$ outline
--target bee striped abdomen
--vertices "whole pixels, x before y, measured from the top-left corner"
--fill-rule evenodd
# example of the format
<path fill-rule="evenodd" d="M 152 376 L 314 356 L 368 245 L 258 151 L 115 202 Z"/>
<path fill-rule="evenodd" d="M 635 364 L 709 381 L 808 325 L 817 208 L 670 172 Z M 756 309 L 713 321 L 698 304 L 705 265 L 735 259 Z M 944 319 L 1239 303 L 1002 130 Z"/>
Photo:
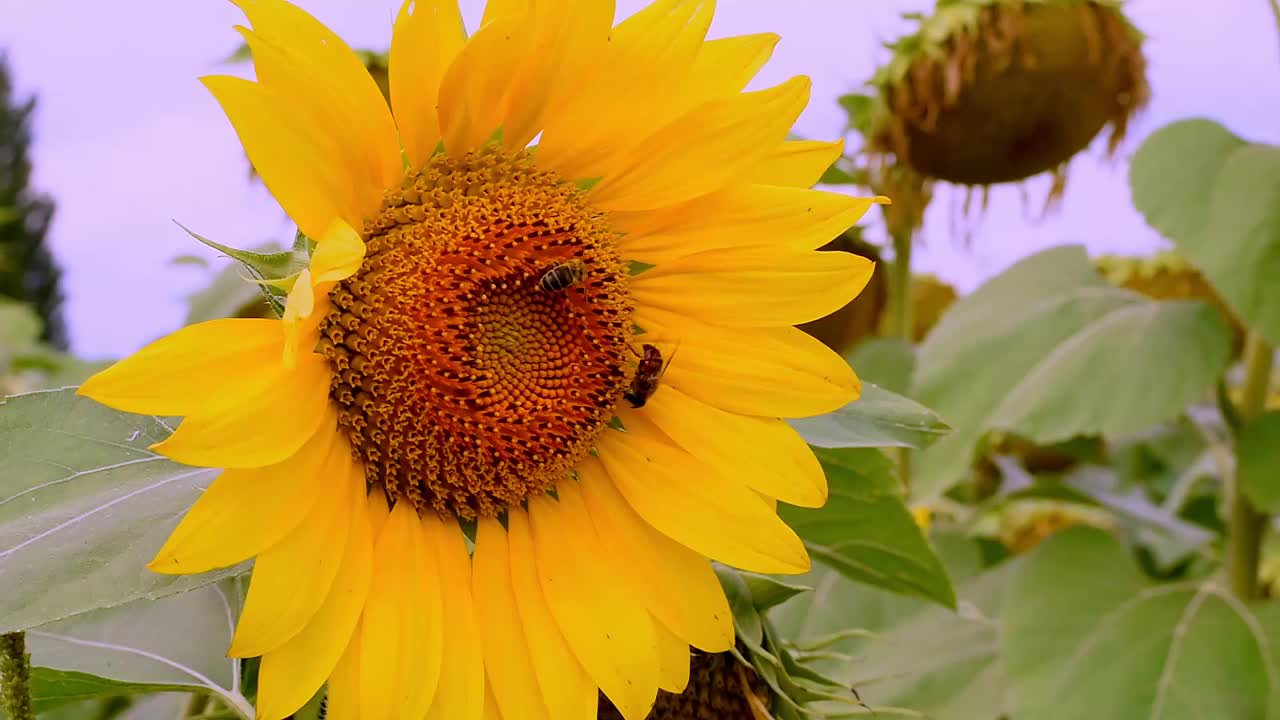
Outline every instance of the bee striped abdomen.
<path fill-rule="evenodd" d="M 539 287 L 546 292 L 561 292 L 581 282 L 585 276 L 585 268 L 581 260 L 571 260 L 553 266 L 543 274 L 539 281 Z"/>

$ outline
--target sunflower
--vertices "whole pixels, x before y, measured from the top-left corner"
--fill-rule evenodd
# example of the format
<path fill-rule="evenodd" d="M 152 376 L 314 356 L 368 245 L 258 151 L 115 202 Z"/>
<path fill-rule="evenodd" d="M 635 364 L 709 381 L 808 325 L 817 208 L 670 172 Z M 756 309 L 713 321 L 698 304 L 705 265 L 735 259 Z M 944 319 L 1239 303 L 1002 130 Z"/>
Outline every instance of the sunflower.
<path fill-rule="evenodd" d="M 808 98 L 806 78 L 744 93 L 778 39 L 768 34 L 705 40 L 714 2 L 660 0 L 613 27 L 613 4 L 604 0 L 492 1 L 468 38 L 454 0 L 407 1 L 396 19 L 389 58 L 389 104 L 352 49 L 319 22 L 284 0 L 236 0 L 252 28 L 238 28 L 252 50 L 257 78 L 205 77 L 266 186 L 314 246 L 307 268 L 291 277 L 281 319 L 219 319 L 180 329 L 87 381 L 80 393 L 121 410 L 185 418 L 156 450 L 179 463 L 224 469 L 183 519 L 149 567 L 160 573 L 198 573 L 257 558 L 229 655 L 260 658 L 258 717 L 277 720 L 291 714 L 328 681 L 330 718 L 593 719 L 599 690 L 629 720 L 644 718 L 660 689 L 677 692 L 688 682 L 690 646 L 714 654 L 734 646 L 733 617 L 709 559 L 763 573 L 798 573 L 810 567 L 804 546 L 775 513 L 776 501 L 819 507 L 827 495 L 822 469 L 802 439 L 781 419 L 826 413 L 857 398 L 860 382 L 841 358 L 793 327 L 841 308 L 868 282 L 873 264 L 854 255 L 814 250 L 857 220 L 873 201 L 807 190 L 842 151 L 840 143 L 786 140 Z"/>

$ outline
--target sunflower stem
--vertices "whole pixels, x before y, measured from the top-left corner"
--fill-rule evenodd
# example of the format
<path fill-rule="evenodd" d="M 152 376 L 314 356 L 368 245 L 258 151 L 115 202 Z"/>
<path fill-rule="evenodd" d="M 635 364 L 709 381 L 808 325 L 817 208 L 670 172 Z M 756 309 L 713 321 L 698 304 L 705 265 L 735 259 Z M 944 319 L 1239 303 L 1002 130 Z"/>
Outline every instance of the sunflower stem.
<path fill-rule="evenodd" d="M 25 632 L 14 632 L 0 635 L 0 705 L 9 720 L 34 720 L 30 682 L 30 657 L 25 648 Z"/>
<path fill-rule="evenodd" d="M 894 259 L 892 266 L 891 289 L 891 305 L 893 309 L 891 335 L 911 344 L 914 338 L 912 313 L 913 305 L 911 296 L 912 284 L 911 258 L 913 235 L 912 231 L 892 232 Z M 902 447 L 896 450 L 896 456 L 900 483 L 904 493 L 909 496 L 911 481 L 911 448 Z"/>
<path fill-rule="evenodd" d="M 893 237 L 894 257 L 891 282 L 893 314 L 892 319 L 891 334 L 908 342 L 913 340 L 913 326 L 911 294 L 912 276 L 911 267 L 912 238 L 910 233 L 895 233 Z"/>
<path fill-rule="evenodd" d="M 1277 31 L 1280 31 L 1280 0 L 1268 0 L 1275 20 Z"/>
<path fill-rule="evenodd" d="M 1252 505 L 1240 486 L 1237 467 L 1229 485 L 1230 504 L 1228 534 L 1229 569 L 1230 585 L 1233 593 L 1244 601 L 1257 599 L 1259 595 L 1258 577 L 1262 546 L 1269 517 Z M 1245 382 L 1238 412 L 1243 427 L 1257 419 L 1265 411 L 1276 350 L 1255 331 L 1251 331 L 1246 344 L 1245 357 Z"/>

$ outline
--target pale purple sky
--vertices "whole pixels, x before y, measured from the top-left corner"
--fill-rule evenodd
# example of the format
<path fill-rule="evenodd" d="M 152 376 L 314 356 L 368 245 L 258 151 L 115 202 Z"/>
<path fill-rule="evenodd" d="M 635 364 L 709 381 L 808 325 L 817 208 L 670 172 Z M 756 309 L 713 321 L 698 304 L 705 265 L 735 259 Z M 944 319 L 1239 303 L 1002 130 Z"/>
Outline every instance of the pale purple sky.
<path fill-rule="evenodd" d="M 239 41 L 231 26 L 242 19 L 231 3 L 213 0 L 0 0 L 0 52 L 8 52 L 20 89 L 39 93 L 34 183 L 54 195 L 59 206 L 50 242 L 65 271 L 66 311 L 75 351 L 90 357 L 118 357 L 179 326 L 186 312 L 185 297 L 208 279 L 207 272 L 169 263 L 183 253 L 216 257 L 173 225 L 171 218 L 225 244 L 244 246 L 291 237 L 290 228 L 261 185 L 248 183 L 247 166 L 229 124 L 196 78 L 212 72 Z M 1130 206 L 1126 174 L 1127 158 L 1153 128 L 1193 114 L 1215 118 L 1249 139 L 1280 143 L 1280 46 L 1266 0 L 1130 0 L 1128 13 L 1149 37 L 1147 48 L 1153 102 L 1136 123 L 1117 161 L 1105 161 L 1098 146 L 1075 162 L 1064 205 L 1056 215 L 1038 223 L 1024 217 L 1018 188 L 995 190 L 988 214 L 965 245 L 950 222 L 959 203 L 943 188 L 930 210 L 919 264 L 968 290 L 1029 252 L 1063 243 L 1084 243 L 1093 252 L 1141 252 L 1163 245 Z M 713 36 L 775 30 L 784 40 L 754 85 L 768 85 L 799 73 L 813 77 L 813 98 L 795 131 L 814 138 L 836 137 L 845 120 L 834 98 L 859 88 L 886 54 L 879 44 L 902 33 L 901 11 L 928 11 L 933 0 L 720 0 Z M 397 0 L 305 0 L 301 3 L 357 47 L 387 47 Z M 482 0 L 463 0 L 464 14 L 474 28 Z M 1042 198 L 1047 184 L 1038 180 L 1029 186 L 1031 198 Z M 619 13 L 629 14 L 643 3 L 619 0 Z"/>

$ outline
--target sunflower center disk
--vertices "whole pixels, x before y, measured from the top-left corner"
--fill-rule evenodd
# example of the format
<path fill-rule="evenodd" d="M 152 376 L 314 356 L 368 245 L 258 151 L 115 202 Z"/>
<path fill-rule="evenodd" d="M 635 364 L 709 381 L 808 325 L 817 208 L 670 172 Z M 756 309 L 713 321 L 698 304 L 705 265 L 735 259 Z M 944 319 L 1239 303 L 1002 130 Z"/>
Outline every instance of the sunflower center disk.
<path fill-rule="evenodd" d="M 491 147 L 456 160 L 438 153 L 420 173 L 410 174 L 399 189 L 387 193 L 380 213 L 366 224 L 367 254 L 362 269 L 331 291 L 333 308 L 323 322 L 320 348 L 334 368 L 331 396 L 340 406 L 339 420 L 373 484 L 383 486 L 392 499 L 406 498 L 422 512 L 429 508 L 468 519 L 493 515 L 551 487 L 584 457 L 610 418 L 628 382 L 631 303 L 625 284 L 626 271 L 602 217 L 588 208 L 578 188 L 534 167 L 527 153 L 506 155 Z"/>

